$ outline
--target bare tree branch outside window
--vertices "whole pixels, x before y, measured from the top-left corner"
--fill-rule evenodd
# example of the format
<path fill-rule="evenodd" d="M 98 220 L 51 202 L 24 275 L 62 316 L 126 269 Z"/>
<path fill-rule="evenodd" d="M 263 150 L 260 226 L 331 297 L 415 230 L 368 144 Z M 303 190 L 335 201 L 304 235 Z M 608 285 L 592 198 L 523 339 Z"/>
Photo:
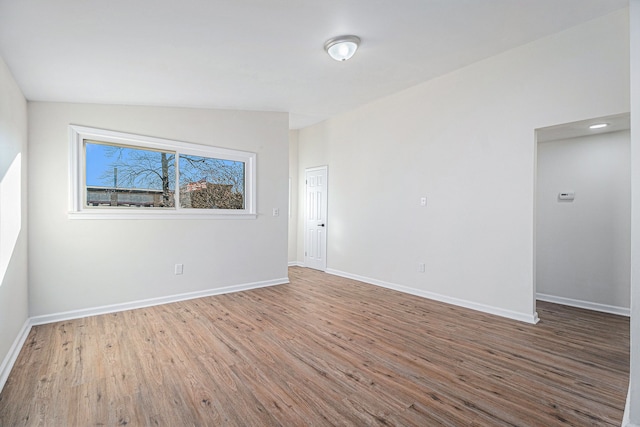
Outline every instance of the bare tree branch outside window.
<path fill-rule="evenodd" d="M 102 168 L 98 179 L 101 185 L 91 186 L 87 177 L 87 204 L 92 205 L 170 207 L 175 207 L 175 182 L 176 154 L 171 152 L 148 150 L 140 148 L 87 143 L 87 176 L 90 168 Z M 180 207 L 200 209 L 245 209 L 245 162 L 182 154 L 179 157 L 179 177 Z"/>

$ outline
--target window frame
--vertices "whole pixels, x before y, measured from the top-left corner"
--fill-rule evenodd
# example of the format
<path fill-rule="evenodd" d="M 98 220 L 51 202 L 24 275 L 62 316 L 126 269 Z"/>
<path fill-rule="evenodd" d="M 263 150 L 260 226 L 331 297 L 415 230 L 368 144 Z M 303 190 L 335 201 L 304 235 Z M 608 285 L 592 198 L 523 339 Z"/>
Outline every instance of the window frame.
<path fill-rule="evenodd" d="M 70 219 L 256 219 L 256 153 L 160 138 L 74 125 L 69 125 L 70 148 L 69 175 L 69 208 L 68 215 Z M 86 206 L 86 162 L 85 141 L 92 143 L 102 143 L 137 148 L 175 152 L 175 177 L 176 187 L 174 191 L 175 207 L 169 208 L 140 208 L 105 206 Z M 244 209 L 212 209 L 184 208 L 179 206 L 179 154 L 198 156 L 244 162 L 245 168 Z"/>

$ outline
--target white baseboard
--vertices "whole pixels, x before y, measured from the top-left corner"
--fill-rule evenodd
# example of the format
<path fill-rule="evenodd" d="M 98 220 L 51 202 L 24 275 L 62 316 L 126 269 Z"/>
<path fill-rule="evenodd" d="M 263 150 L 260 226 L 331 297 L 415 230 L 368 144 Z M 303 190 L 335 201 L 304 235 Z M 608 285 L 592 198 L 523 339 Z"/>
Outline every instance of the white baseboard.
<path fill-rule="evenodd" d="M 548 294 L 536 293 L 536 299 L 538 300 L 585 309 L 602 312 L 619 315 L 630 317 L 630 309 L 622 307 L 608 305 L 579 300 L 568 298 L 549 295 Z"/>
<path fill-rule="evenodd" d="M 624 427 L 640 427 L 638 424 L 632 423 L 631 424 L 630 417 L 630 404 L 631 390 L 631 386 L 630 384 L 626 402 L 625 409 L 621 426 Z"/>
<path fill-rule="evenodd" d="M 288 266 L 291 267 L 293 266 L 304 267 L 304 263 L 297 261 L 290 261 L 289 263 L 288 261 Z"/>
<path fill-rule="evenodd" d="M 450 297 L 435 293 L 374 279 L 332 269 L 327 269 L 326 273 L 356 280 L 378 286 L 438 301 L 470 309 L 511 319 L 533 324 L 538 323 L 539 319 L 537 313 L 530 315 L 481 304 L 461 299 Z"/>
<path fill-rule="evenodd" d="M 289 278 L 282 278 L 270 280 L 250 283 L 187 293 L 179 294 L 163 297 L 154 298 L 104 306 L 45 315 L 35 316 L 30 319 L 32 325 L 37 325 L 110 313 L 170 303 L 192 299 L 229 293 L 250 290 L 265 287 L 289 283 Z"/>
<path fill-rule="evenodd" d="M 10 371 L 15 363 L 20 352 L 27 338 L 32 326 L 30 319 L 27 319 L 11 347 L 8 353 L 0 366 L 0 392 L 1 392 L 9 376 Z"/>

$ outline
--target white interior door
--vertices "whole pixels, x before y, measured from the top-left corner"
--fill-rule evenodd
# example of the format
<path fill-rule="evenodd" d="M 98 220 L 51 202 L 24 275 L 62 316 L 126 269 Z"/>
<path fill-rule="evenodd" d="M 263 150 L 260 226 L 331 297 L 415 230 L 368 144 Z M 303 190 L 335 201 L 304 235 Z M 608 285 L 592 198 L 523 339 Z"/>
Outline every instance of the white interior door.
<path fill-rule="evenodd" d="M 309 169 L 305 170 L 306 188 L 305 227 L 305 266 L 324 271 L 326 267 L 327 227 L 327 166 Z"/>

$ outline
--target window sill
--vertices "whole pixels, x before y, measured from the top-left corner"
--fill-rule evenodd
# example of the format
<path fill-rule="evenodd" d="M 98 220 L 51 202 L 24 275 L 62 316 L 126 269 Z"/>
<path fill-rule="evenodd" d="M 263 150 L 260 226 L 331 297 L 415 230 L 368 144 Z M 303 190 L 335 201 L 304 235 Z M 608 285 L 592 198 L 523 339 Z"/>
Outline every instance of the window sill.
<path fill-rule="evenodd" d="M 73 212 L 68 212 L 68 218 L 72 220 L 151 220 L 155 219 L 160 220 L 227 220 L 231 219 L 240 220 L 248 220 L 257 219 L 257 214 L 251 213 L 236 213 L 184 212 L 172 210 L 170 211 L 149 211 L 145 212 L 135 211 L 122 211 L 116 212 L 114 208 L 113 210 L 89 210 Z"/>

